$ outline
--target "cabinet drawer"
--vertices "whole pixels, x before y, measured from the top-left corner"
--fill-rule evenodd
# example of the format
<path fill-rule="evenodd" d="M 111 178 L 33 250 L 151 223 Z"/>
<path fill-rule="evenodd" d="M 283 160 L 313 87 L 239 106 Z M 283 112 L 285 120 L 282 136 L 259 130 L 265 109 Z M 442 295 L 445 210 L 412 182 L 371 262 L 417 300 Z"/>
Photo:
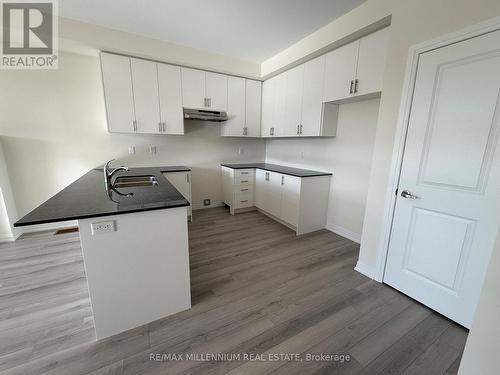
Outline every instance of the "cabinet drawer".
<path fill-rule="evenodd" d="M 236 189 L 237 188 L 240 186 L 246 186 L 246 187 L 255 185 L 254 184 L 255 178 L 256 177 L 248 175 L 250 176 L 247 176 L 235 177 L 234 183 Z"/>
<path fill-rule="evenodd" d="M 236 192 L 235 195 L 235 203 L 234 207 L 235 209 L 251 207 L 254 206 L 254 199 L 253 192 L 242 192 L 240 193 Z"/>
<path fill-rule="evenodd" d="M 253 185 L 246 185 L 242 184 L 244 185 L 234 187 L 234 191 L 236 194 L 240 194 L 249 193 L 253 194 L 254 190 L 254 189 Z"/>
<path fill-rule="evenodd" d="M 255 175 L 255 170 L 253 169 L 238 169 L 234 171 L 235 180 L 242 178 L 244 179 L 247 178 L 251 178 L 253 179 Z"/>

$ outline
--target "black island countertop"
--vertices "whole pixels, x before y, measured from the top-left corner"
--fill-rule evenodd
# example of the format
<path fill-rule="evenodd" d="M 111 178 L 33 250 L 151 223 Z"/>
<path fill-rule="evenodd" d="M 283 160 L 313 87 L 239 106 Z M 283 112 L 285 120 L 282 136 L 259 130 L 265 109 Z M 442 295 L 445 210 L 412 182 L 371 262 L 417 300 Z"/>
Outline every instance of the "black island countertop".
<path fill-rule="evenodd" d="M 307 177 L 328 176 L 332 175 L 332 173 L 309 170 L 290 167 L 273 164 L 265 163 L 249 163 L 237 164 L 226 163 L 220 165 L 226 167 L 233 169 L 248 169 L 255 168 L 269 171 L 289 175 L 299 177 Z"/>
<path fill-rule="evenodd" d="M 188 206 L 189 202 L 182 195 L 161 173 L 169 172 L 190 171 L 190 169 L 182 166 L 174 167 L 150 167 L 130 168 L 129 172 L 119 171 L 113 176 L 113 180 L 120 176 L 131 176 L 154 175 L 158 182 L 158 186 L 146 187 L 120 188 L 106 191 L 102 167 L 93 169 L 65 188 L 16 222 L 15 227 L 96 217 L 131 213 L 152 210 Z M 133 196 L 127 197 L 119 195 L 119 193 L 125 194 L 133 191 Z"/>

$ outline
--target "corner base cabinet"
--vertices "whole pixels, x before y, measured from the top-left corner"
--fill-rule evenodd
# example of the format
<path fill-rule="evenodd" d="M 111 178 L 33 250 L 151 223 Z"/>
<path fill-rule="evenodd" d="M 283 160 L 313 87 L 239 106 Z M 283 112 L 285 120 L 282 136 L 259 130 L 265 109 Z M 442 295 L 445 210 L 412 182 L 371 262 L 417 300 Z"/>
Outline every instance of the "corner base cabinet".
<path fill-rule="evenodd" d="M 232 215 L 237 213 L 256 209 L 296 231 L 297 235 L 308 233 L 325 228 L 326 224 L 331 175 L 327 173 L 321 173 L 317 175 L 305 172 L 303 176 L 277 172 L 257 167 L 240 169 L 222 166 L 222 179 L 224 199 L 224 203 L 229 206 Z M 287 172 L 294 169 L 283 167 Z"/>

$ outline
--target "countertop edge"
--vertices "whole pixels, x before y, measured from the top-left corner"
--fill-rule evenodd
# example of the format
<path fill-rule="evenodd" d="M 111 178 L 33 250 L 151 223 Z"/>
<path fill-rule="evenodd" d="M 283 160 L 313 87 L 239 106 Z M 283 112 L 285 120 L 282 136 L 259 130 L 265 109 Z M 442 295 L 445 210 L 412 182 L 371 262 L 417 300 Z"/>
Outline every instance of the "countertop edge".
<path fill-rule="evenodd" d="M 131 214 L 148 211 L 177 208 L 182 207 L 189 207 L 191 204 L 187 201 L 183 202 L 185 203 L 176 204 L 166 207 L 155 207 L 138 209 L 132 210 L 128 210 L 117 212 L 103 214 L 81 215 L 70 217 L 43 220 L 19 223 L 17 222 L 12 225 L 15 227 L 20 227 L 52 223 L 69 221 L 86 219 L 102 217 L 122 215 L 123 214 Z"/>
<path fill-rule="evenodd" d="M 240 166 L 235 166 L 235 164 L 227 163 L 222 163 L 219 165 L 232 169 L 246 169 L 250 168 L 266 170 L 273 172 L 280 173 L 297 177 L 303 178 L 312 177 L 331 176 L 334 174 L 330 172 L 309 171 L 311 172 L 311 174 L 303 175 L 297 173 L 293 173 L 276 169 L 277 168 L 257 166 L 257 164 L 265 164 L 263 163 L 255 163 L 255 166 L 250 166 L 254 163 L 244 163 Z M 296 167 L 281 166 L 287 168 L 294 168 Z"/>

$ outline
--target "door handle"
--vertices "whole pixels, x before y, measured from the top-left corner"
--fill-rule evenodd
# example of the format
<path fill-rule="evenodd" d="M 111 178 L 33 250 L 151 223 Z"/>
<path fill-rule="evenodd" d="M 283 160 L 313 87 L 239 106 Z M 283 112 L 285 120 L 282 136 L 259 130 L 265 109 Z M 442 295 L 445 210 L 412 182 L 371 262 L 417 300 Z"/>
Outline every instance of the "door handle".
<path fill-rule="evenodd" d="M 358 92 L 358 88 L 359 80 L 357 79 L 355 79 L 354 88 L 354 93 L 357 93 Z"/>
<path fill-rule="evenodd" d="M 352 79 L 350 82 L 350 87 L 349 94 L 353 94 L 353 90 L 354 82 Z"/>
<path fill-rule="evenodd" d="M 419 199 L 419 197 L 413 194 L 407 190 L 403 190 L 401 193 L 402 198 L 411 199 L 416 200 L 414 199 Z"/>

